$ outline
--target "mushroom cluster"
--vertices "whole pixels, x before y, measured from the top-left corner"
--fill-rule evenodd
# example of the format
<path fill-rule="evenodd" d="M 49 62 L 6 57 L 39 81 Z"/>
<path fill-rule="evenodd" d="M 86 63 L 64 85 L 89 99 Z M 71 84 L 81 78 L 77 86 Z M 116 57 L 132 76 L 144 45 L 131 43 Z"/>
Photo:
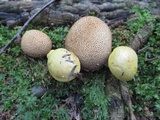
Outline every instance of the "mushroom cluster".
<path fill-rule="evenodd" d="M 81 63 L 82 69 L 88 71 L 92 71 L 99 70 L 101 67 L 105 65 L 111 51 L 112 45 L 112 35 L 110 30 L 107 24 L 100 19 L 96 17 L 92 16 L 87 16 L 81 18 L 73 24 L 68 33 L 65 40 L 65 48 L 71 51 L 77 55 Z"/>
<path fill-rule="evenodd" d="M 107 24 L 100 19 L 96 17 L 92 16 L 87 16 L 81 18 L 74 23 L 70 29 L 65 39 L 65 48 L 59 48 L 55 50 L 51 50 L 52 46 L 52 43 L 49 37 L 44 33 L 40 31 L 36 30 L 30 30 L 25 33 L 22 38 L 21 43 L 21 47 L 25 54 L 35 58 L 47 56 L 48 60 L 47 65 L 49 72 L 53 77 L 55 79 L 62 82 L 67 82 L 73 80 L 80 71 L 82 66 L 82 70 L 89 71 L 94 71 L 98 70 L 108 63 L 109 68 L 113 75 L 120 80 L 124 81 L 128 81 L 132 79 L 135 74 L 136 74 L 138 65 L 137 64 L 137 55 L 134 50 L 129 47 L 125 46 L 121 46 L 114 49 L 111 54 L 112 44 L 112 35 L 110 29 Z"/>

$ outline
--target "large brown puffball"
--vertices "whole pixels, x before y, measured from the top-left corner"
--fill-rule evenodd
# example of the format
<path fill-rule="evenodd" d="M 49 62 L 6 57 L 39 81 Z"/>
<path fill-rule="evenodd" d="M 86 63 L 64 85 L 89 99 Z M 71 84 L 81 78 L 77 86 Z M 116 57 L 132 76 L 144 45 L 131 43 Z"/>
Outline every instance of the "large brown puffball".
<path fill-rule="evenodd" d="M 92 16 L 87 16 L 81 18 L 73 24 L 68 33 L 65 40 L 65 48 L 74 53 L 77 55 L 81 63 L 82 69 L 89 71 L 93 71 L 98 70 L 104 65 L 105 65 L 111 52 L 112 40 L 112 35 L 110 30 L 107 24 L 100 19 L 96 17 Z"/>
<path fill-rule="evenodd" d="M 52 43 L 49 37 L 44 33 L 38 30 L 28 30 L 30 31 L 26 31 L 22 37 L 21 42 L 21 47 L 23 52 L 27 55 L 31 57 L 38 58 L 40 58 L 46 56 L 48 54 L 52 47 Z"/>

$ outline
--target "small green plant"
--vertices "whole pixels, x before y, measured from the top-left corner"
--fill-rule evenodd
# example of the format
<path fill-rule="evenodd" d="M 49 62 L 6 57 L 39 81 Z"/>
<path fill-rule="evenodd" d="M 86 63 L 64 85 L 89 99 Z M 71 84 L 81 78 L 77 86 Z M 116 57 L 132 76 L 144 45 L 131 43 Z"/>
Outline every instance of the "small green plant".
<path fill-rule="evenodd" d="M 135 77 L 135 81 L 130 84 L 130 88 L 131 88 L 134 94 L 133 93 L 135 111 L 141 113 L 141 115 L 145 115 L 151 117 L 160 118 L 160 111 L 159 107 L 160 95 L 159 97 L 160 91 L 159 92 L 160 84 L 159 86 L 160 80 L 160 75 L 159 77 L 160 69 L 160 56 L 159 58 L 160 50 L 159 51 L 160 43 L 159 41 L 160 37 L 160 32 L 159 34 L 160 29 L 160 25 L 159 23 L 155 21 L 155 17 L 151 15 L 149 10 L 139 7 L 135 6 L 132 10 L 136 14 L 137 18 L 137 20 L 133 22 L 132 20 L 127 22 L 129 28 L 131 33 L 130 34 L 134 36 L 136 32 L 138 32 L 143 26 L 147 24 L 152 24 L 150 25 L 156 24 L 155 26 L 155 30 L 151 36 L 150 36 L 148 41 L 146 45 L 140 50 L 138 54 L 139 62 L 139 67 L 137 75 Z M 149 113 L 146 113 L 145 109 L 146 107 L 149 111 Z"/>
<path fill-rule="evenodd" d="M 155 116 L 159 118 L 160 118 L 160 111 L 159 107 L 160 95 L 159 97 L 160 91 L 159 92 L 160 84 L 159 86 L 160 80 L 160 74 L 159 76 L 160 70 L 160 56 L 159 58 L 160 51 L 159 46 L 160 48 L 160 42 L 157 40 L 160 39 L 160 35 L 158 31 L 160 30 L 160 24 L 158 23 L 157 22 L 155 32 L 150 37 L 148 42 L 145 46 L 144 50 L 142 49 L 139 53 L 139 69 L 137 74 L 135 78 L 134 84 L 131 85 L 131 89 L 133 89 L 135 93 L 136 99 L 135 97 L 136 104 L 135 102 L 135 107 L 137 111 L 138 112 L 142 112 L 144 111 L 144 107 L 147 107 L 150 111 L 149 117 L 150 116 Z M 144 112 L 143 114 L 145 114 Z"/>
<path fill-rule="evenodd" d="M 85 98 L 84 102 L 84 106 L 82 110 L 83 116 L 84 119 L 87 120 L 107 120 L 109 116 L 108 113 L 108 109 L 109 101 L 106 95 L 105 94 L 105 89 L 104 91 L 105 85 L 105 75 L 104 73 L 100 73 L 102 74 L 93 75 L 92 74 L 93 78 L 89 78 L 88 80 L 86 75 L 85 85 L 83 89 L 82 88 L 82 92 Z M 91 81 L 93 82 L 90 82 Z"/>
<path fill-rule="evenodd" d="M 45 31 L 44 31 L 49 37 L 50 35 L 50 39 L 52 40 L 53 47 L 54 49 L 59 48 L 63 48 L 64 46 L 63 42 L 64 42 L 65 37 L 69 29 L 69 27 L 58 27 L 53 30 L 48 29 Z"/>
<path fill-rule="evenodd" d="M 98 13 L 95 11 L 89 11 L 87 15 L 90 16 L 98 16 Z"/>
<path fill-rule="evenodd" d="M 135 16 L 137 16 L 133 19 L 128 19 L 127 24 L 128 29 L 131 30 L 130 35 L 131 38 L 134 37 L 134 36 L 143 26 L 147 24 L 152 23 L 155 21 L 155 17 L 151 15 L 150 10 L 146 9 L 142 8 L 144 7 L 137 6 L 135 6 L 129 11 L 135 13 Z"/>

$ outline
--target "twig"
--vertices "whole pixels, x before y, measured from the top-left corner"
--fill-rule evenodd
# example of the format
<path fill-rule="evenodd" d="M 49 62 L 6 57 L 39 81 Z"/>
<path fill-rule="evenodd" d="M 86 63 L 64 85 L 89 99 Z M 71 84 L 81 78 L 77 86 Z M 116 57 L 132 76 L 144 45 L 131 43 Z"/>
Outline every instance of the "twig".
<path fill-rule="evenodd" d="M 77 66 L 76 64 L 72 69 L 68 76 L 68 79 L 70 79 L 70 78 L 74 73 L 75 70 Z"/>
<path fill-rule="evenodd" d="M 38 11 L 26 21 L 26 22 L 21 28 L 15 36 L 14 34 L 14 37 L 10 40 L 9 41 L 0 51 L 0 55 L 4 52 L 7 47 L 17 38 L 21 36 L 19 35 L 21 35 L 23 31 L 34 18 L 38 15 L 47 7 L 54 2 L 56 1 L 54 0 L 52 0 L 46 4 Z"/>
<path fill-rule="evenodd" d="M 138 53 L 139 53 L 147 49 L 147 47 L 144 47 L 140 49 L 139 48 Z"/>
<path fill-rule="evenodd" d="M 147 43 L 149 37 L 152 33 L 154 29 L 155 25 L 154 26 L 154 22 L 150 23 L 149 23 L 143 26 L 141 30 L 138 32 L 137 33 L 133 39 L 132 39 L 130 43 L 130 47 L 134 49 L 136 52 L 143 46 Z"/>
<path fill-rule="evenodd" d="M 129 85 L 125 82 L 119 81 L 120 87 L 122 98 L 125 104 L 129 107 L 130 115 L 130 120 L 136 120 L 136 118 L 133 111 L 131 97 L 129 93 L 128 86 Z"/>
<path fill-rule="evenodd" d="M 152 57 L 154 58 L 148 58 L 146 61 L 150 62 L 159 58 L 155 57 Z"/>

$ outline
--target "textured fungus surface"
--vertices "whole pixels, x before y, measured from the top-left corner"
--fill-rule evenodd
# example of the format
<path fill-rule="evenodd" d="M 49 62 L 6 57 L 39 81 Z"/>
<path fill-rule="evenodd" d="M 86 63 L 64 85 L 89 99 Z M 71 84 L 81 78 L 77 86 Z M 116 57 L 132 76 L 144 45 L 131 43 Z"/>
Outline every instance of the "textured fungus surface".
<path fill-rule="evenodd" d="M 44 33 L 38 30 L 28 30 L 30 31 L 26 31 L 24 35 L 22 36 L 21 43 L 21 47 L 24 53 L 27 54 L 27 55 L 35 58 L 42 57 L 46 56 L 49 51 L 50 51 L 52 47 L 52 43 L 49 37 Z"/>
<path fill-rule="evenodd" d="M 83 69 L 87 70 L 92 71 L 100 69 L 103 65 L 107 63 L 107 60 L 109 55 L 111 51 L 112 41 L 112 37 L 111 32 L 109 28 L 106 23 L 103 22 L 103 21 L 96 17 L 91 16 L 87 16 L 80 19 L 72 26 L 68 33 L 66 37 L 65 44 L 66 49 L 67 49 L 75 53 L 79 58 Z"/>

